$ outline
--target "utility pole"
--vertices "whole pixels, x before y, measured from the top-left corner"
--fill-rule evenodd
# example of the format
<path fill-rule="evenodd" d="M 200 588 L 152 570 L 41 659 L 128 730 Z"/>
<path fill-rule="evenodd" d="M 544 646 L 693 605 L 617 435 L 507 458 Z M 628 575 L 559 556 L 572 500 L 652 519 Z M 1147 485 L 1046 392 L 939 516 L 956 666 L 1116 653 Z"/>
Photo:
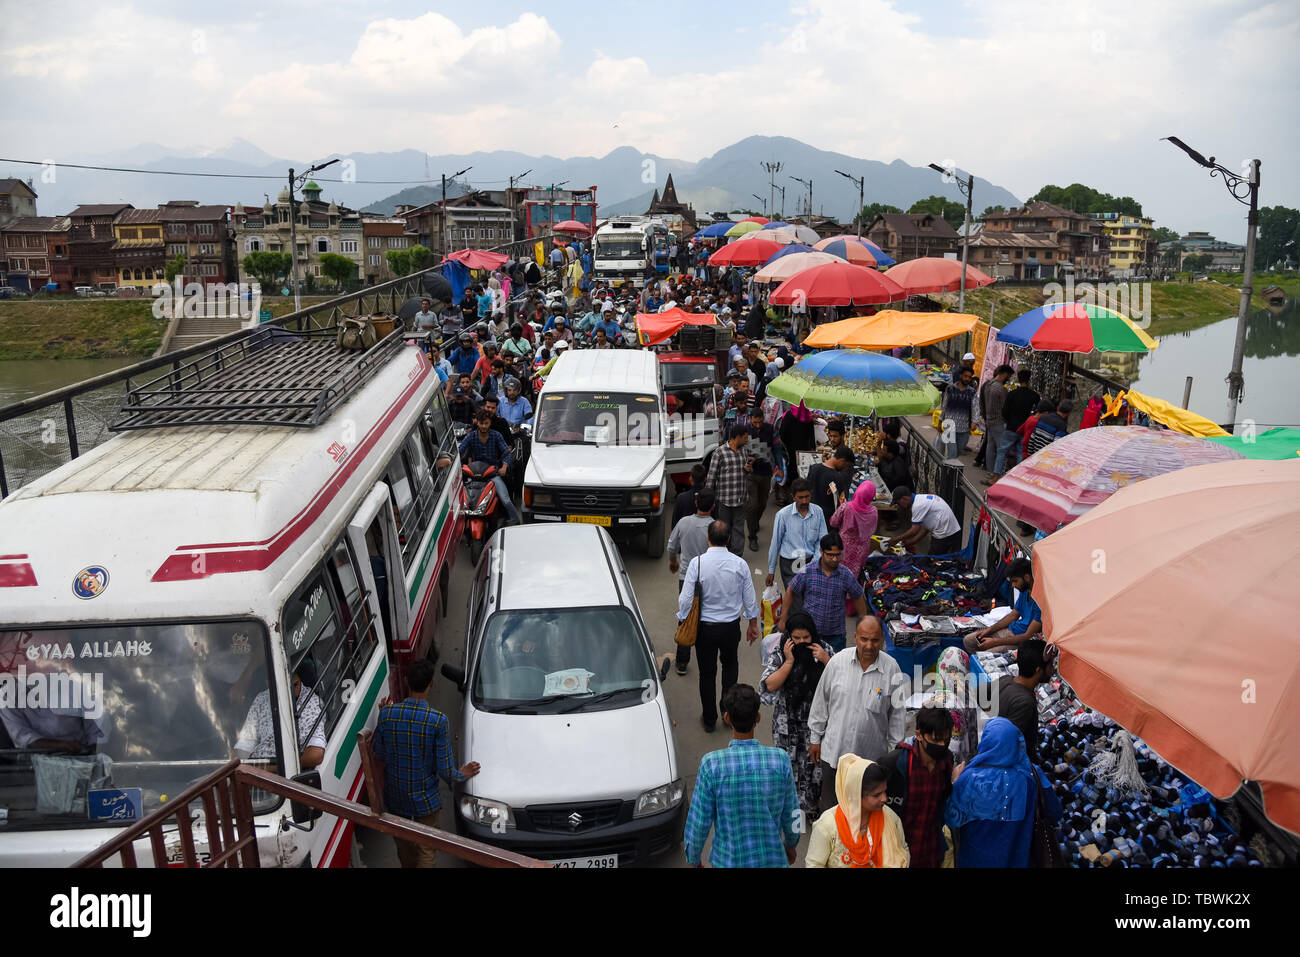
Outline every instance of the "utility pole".
<path fill-rule="evenodd" d="M 532 172 L 531 168 L 517 176 L 510 177 L 507 195 L 507 204 L 510 210 L 510 231 L 509 240 L 512 245 L 516 241 L 515 228 L 515 216 L 514 211 L 515 207 L 513 193 L 515 181 L 521 180 Z"/>
<path fill-rule="evenodd" d="M 1227 421 L 1223 426 L 1230 432 L 1234 432 L 1238 405 L 1244 392 L 1244 379 L 1242 371 L 1246 325 L 1252 293 L 1255 245 L 1259 219 L 1258 206 L 1258 194 L 1261 162 L 1258 158 L 1249 162 L 1249 171 L 1244 175 L 1230 170 L 1215 161 L 1215 157 L 1206 158 L 1176 137 L 1163 137 L 1182 150 L 1201 166 L 1210 170 L 1211 177 L 1220 176 L 1234 199 L 1248 207 L 1248 230 L 1243 267 L 1243 278 L 1232 364 L 1227 380 L 1229 388 Z"/>
<path fill-rule="evenodd" d="M 858 177 L 854 177 L 847 173 L 839 170 L 835 170 L 836 173 L 848 179 L 858 187 L 859 195 L 859 202 L 857 212 L 855 216 L 857 223 L 857 237 L 861 240 L 862 232 L 862 211 L 864 204 L 864 191 L 865 175 Z"/>
<path fill-rule="evenodd" d="M 762 206 L 762 211 L 761 215 L 765 217 L 767 216 L 768 200 L 766 200 L 758 194 L 751 194 L 755 199 L 759 201 Z"/>
<path fill-rule="evenodd" d="M 808 187 L 807 216 L 808 225 L 811 226 L 812 212 L 813 208 L 812 203 L 812 179 L 807 180 L 791 175 L 788 177 Z"/>
<path fill-rule="evenodd" d="M 445 259 L 449 251 L 450 234 L 448 213 L 446 203 L 446 192 L 447 174 L 443 173 L 441 177 L 441 210 L 443 222 L 442 227 L 442 258 Z M 463 175 L 473 168 L 469 167 L 452 174 L 453 182 L 455 177 Z"/>
<path fill-rule="evenodd" d="M 784 163 L 773 161 L 759 163 L 769 174 L 769 202 L 767 208 L 775 210 L 775 175 L 779 173 L 783 167 Z"/>
<path fill-rule="evenodd" d="M 786 188 L 783 186 L 776 186 L 775 189 L 780 192 L 781 200 L 779 219 L 784 220 L 784 209 Z"/>
<path fill-rule="evenodd" d="M 312 166 L 296 178 L 294 168 L 289 168 L 288 183 L 291 230 L 291 247 L 292 281 L 295 304 L 295 313 L 301 309 L 298 270 L 298 260 L 296 238 L 296 221 L 298 214 L 294 199 L 295 187 L 300 183 L 305 182 L 310 175 L 340 161 L 337 157 L 325 163 Z"/>
<path fill-rule="evenodd" d="M 956 177 L 956 170 L 931 163 L 928 167 L 940 173 L 945 182 L 955 181 L 959 189 L 966 197 L 963 232 L 962 257 L 962 266 L 959 293 L 959 304 L 958 311 L 964 313 L 964 297 L 966 286 L 966 282 L 969 242 L 969 231 L 972 213 L 973 193 L 973 174 L 969 174 L 966 180 Z"/>

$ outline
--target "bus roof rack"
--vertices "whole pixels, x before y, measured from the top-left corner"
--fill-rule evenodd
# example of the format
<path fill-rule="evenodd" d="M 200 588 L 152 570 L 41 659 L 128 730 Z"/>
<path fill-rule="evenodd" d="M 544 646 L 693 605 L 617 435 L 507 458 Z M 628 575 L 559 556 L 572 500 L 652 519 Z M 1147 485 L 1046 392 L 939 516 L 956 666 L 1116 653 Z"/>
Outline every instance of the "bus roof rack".
<path fill-rule="evenodd" d="M 405 346 L 401 326 L 364 352 L 344 350 L 337 345 L 337 327 L 296 332 L 279 327 L 262 327 L 128 391 L 108 428 L 112 431 L 178 426 L 221 425 L 269 425 L 309 428 L 319 425 Z"/>

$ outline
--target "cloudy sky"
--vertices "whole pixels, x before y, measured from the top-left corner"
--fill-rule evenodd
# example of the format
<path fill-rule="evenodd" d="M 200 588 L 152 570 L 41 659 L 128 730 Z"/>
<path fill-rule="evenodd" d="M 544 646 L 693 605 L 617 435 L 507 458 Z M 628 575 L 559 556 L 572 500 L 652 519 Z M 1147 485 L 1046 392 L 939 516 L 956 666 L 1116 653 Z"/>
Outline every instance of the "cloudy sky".
<path fill-rule="evenodd" d="M 560 156 L 601 155 L 620 145 L 694 161 L 751 134 L 785 135 L 849 155 L 919 164 L 949 160 L 1025 197 L 1045 183 L 1081 182 L 1142 201 L 1148 213 L 1180 229 L 1209 228 L 1237 241 L 1245 220 L 1224 189 L 1159 136 L 1174 134 L 1232 168 L 1257 155 L 1263 162 L 1263 203 L 1300 206 L 1300 69 L 1300 5 L 1291 0 L 1106 0 L 1062 3 L 1051 0 L 777 0 L 419 3 L 346 0 L 200 3 L 4 3 L 0 82 L 9 110 L 5 156 L 38 159 L 101 154 L 147 142 L 216 147 L 242 137 L 275 156 L 298 157 L 414 148 L 434 154 L 505 148 Z"/>

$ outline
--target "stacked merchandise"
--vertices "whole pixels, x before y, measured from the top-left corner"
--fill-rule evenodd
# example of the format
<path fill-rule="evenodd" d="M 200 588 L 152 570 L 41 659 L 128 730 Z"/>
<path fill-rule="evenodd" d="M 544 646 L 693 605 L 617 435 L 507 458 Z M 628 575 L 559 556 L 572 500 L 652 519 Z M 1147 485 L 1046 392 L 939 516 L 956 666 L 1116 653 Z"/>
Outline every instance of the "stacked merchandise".
<path fill-rule="evenodd" d="M 1079 702 L 1066 682 L 1058 677 L 1036 688 L 1039 710 L 1038 764 L 1050 780 L 1064 811 L 1059 833 L 1063 857 L 1075 867 L 1177 867 L 1234 868 L 1262 866 L 1259 860 L 1219 815 L 1211 795 L 1166 763 L 1140 739 L 1132 737 L 1115 722 Z M 995 683 L 1000 676 L 1016 673 L 1013 654 L 980 652 L 976 658 Z"/>
<path fill-rule="evenodd" d="M 987 582 L 982 574 L 969 571 L 964 562 L 956 559 L 921 556 L 874 556 L 868 560 L 864 571 L 868 603 L 874 614 L 885 622 L 896 647 L 912 647 L 932 643 L 937 637 L 957 635 L 983 627 L 982 623 L 971 620 L 973 616 L 982 615 L 990 611 L 991 601 L 984 597 Z"/>

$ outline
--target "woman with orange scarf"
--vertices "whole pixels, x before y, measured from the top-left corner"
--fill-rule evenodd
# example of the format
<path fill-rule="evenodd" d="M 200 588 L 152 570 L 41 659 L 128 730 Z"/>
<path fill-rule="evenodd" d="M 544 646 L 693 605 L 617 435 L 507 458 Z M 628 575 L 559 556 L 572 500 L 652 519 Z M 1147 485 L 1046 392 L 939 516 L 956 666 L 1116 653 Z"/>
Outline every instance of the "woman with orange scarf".
<path fill-rule="evenodd" d="M 907 868 L 910 860 L 900 818 L 887 805 L 887 774 L 883 766 L 853 754 L 844 754 L 838 762 L 836 778 L 837 806 L 824 812 L 813 825 L 805 867 Z"/>

